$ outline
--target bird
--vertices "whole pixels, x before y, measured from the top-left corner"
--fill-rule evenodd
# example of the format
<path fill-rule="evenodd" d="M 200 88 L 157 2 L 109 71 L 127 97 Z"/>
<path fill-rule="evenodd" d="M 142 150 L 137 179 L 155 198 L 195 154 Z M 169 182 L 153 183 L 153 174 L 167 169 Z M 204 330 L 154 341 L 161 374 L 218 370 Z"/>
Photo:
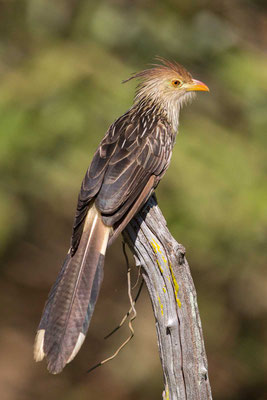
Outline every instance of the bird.
<path fill-rule="evenodd" d="M 192 99 L 197 91 L 209 91 L 208 86 L 193 77 L 181 64 L 158 57 L 156 62 L 143 71 L 134 74 L 123 83 L 134 79 L 138 82 L 132 106 L 110 126 L 95 153 L 81 185 L 73 227 L 70 247 L 57 278 L 48 296 L 37 332 L 34 347 L 34 359 L 41 362 L 46 356 L 48 372 L 56 374 L 62 371 L 66 364 L 73 360 L 83 344 L 96 303 L 103 278 L 104 257 L 107 248 L 123 230 L 129 222 L 145 203 L 153 192 L 168 168 L 177 134 L 181 107 Z"/>

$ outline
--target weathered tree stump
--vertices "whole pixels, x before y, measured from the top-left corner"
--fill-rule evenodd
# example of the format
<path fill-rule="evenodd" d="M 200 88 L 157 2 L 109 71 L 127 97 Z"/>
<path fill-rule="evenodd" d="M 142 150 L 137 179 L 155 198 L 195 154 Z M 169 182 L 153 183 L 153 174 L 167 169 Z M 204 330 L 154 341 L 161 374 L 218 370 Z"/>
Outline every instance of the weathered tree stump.
<path fill-rule="evenodd" d="M 142 209 L 131 221 L 123 232 L 124 238 L 134 255 L 136 264 L 141 267 L 142 275 L 149 292 L 155 318 L 160 357 L 163 371 L 164 383 L 163 400 L 202 400 L 212 399 L 208 375 L 208 369 L 196 293 L 189 266 L 185 257 L 185 248 L 175 241 L 167 228 L 165 220 L 157 204 L 155 196 L 151 197 Z"/>

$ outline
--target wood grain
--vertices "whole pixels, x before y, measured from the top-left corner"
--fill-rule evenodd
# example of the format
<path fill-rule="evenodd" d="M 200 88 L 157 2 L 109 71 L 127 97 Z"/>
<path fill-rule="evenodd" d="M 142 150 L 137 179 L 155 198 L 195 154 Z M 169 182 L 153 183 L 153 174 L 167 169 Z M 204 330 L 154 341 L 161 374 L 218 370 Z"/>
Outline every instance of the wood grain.
<path fill-rule="evenodd" d="M 208 375 L 208 367 L 197 300 L 196 292 L 188 263 L 185 257 L 185 248 L 174 240 L 167 227 L 166 222 L 157 204 L 155 196 L 151 197 L 139 213 L 132 219 L 123 232 L 124 238 L 134 255 L 136 264 L 142 266 L 142 275 L 149 292 L 155 318 L 160 357 L 163 371 L 164 383 L 163 400 L 208 400 L 212 399 Z"/>

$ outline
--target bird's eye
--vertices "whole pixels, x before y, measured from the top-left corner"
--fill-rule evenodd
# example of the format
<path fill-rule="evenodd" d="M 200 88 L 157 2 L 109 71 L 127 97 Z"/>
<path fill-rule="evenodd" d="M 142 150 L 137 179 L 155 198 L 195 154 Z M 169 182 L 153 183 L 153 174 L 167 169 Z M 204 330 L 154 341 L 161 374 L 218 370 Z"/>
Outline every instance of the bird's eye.
<path fill-rule="evenodd" d="M 179 80 L 175 79 L 171 81 L 173 82 L 172 83 L 173 87 L 178 87 L 181 83 Z"/>

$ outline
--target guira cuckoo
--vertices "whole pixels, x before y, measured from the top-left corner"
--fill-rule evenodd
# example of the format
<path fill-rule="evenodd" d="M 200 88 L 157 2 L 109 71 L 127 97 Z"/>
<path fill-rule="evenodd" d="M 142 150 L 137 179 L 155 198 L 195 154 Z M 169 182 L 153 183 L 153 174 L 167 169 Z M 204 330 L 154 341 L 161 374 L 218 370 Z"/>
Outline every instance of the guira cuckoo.
<path fill-rule="evenodd" d="M 59 373 L 77 354 L 85 338 L 97 299 L 103 277 L 104 258 L 107 246 L 124 228 L 149 197 L 165 173 L 169 165 L 178 127 L 180 110 L 183 104 L 192 98 L 195 91 L 209 91 L 208 87 L 203 83 L 194 79 L 180 64 L 159 58 L 160 64 L 133 75 L 129 80 L 137 78 L 139 82 L 132 107 L 111 125 L 96 151 L 82 183 L 72 232 L 71 245 L 56 281 L 49 294 L 37 332 L 34 349 L 35 360 L 40 361 L 46 356 L 48 363 L 48 370 L 53 373 Z"/>

